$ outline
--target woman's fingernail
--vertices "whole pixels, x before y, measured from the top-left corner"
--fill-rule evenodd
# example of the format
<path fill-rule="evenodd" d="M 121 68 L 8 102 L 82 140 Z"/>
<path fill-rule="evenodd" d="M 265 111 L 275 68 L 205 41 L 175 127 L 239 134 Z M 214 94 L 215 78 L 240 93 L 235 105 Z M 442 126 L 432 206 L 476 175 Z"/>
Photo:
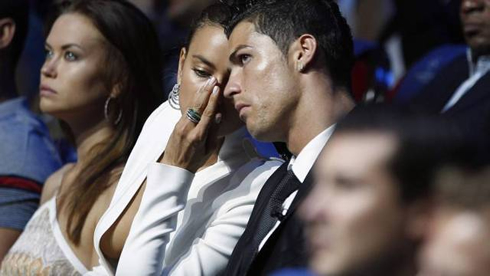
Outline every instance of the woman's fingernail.
<path fill-rule="evenodd" d="M 212 76 L 208 81 L 208 83 L 206 84 L 210 85 L 215 83 L 216 79 L 216 78 Z"/>
<path fill-rule="evenodd" d="M 216 85 L 213 89 L 212 93 L 215 94 L 217 94 L 219 91 L 219 87 L 217 86 Z"/>

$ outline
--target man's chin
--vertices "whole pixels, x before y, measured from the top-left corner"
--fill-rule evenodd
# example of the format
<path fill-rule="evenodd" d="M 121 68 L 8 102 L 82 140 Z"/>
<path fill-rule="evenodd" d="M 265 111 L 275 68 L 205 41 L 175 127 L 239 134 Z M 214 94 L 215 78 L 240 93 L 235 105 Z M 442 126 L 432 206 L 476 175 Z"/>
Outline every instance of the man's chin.
<path fill-rule="evenodd" d="M 482 41 L 479 39 L 476 38 L 468 40 L 468 44 L 471 49 L 473 54 L 477 56 L 490 55 L 490 41 Z"/>
<path fill-rule="evenodd" d="M 249 128 L 247 125 L 247 128 L 252 137 L 257 140 L 263 142 L 275 142 L 278 140 L 275 140 L 269 132 L 262 130 L 264 129 Z"/>

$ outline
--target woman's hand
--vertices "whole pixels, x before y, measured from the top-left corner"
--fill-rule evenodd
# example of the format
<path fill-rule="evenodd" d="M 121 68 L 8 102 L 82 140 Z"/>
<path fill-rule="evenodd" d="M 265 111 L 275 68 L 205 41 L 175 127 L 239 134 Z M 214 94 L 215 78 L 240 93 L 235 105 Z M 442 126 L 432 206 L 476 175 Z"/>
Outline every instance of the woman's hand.
<path fill-rule="evenodd" d="M 207 161 L 211 153 L 217 149 L 218 143 L 217 131 L 222 115 L 216 112 L 219 102 L 220 90 L 214 77 L 213 76 L 197 93 L 191 108 L 201 114 L 201 118 L 199 122 L 195 123 L 190 120 L 186 114 L 187 110 L 185 110 L 183 115 L 175 127 L 173 132 L 170 137 L 163 157 L 160 161 L 161 163 L 182 168 L 194 173 Z"/>

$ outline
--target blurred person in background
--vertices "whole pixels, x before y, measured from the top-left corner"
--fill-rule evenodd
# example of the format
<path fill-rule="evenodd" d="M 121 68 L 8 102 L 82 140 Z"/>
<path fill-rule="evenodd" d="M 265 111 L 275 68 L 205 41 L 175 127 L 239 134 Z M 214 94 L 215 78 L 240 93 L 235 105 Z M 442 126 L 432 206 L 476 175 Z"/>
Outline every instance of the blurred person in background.
<path fill-rule="evenodd" d="M 457 166 L 446 168 L 440 172 L 436 182 L 435 201 L 434 213 L 431 220 L 428 237 L 424 244 L 419 257 L 420 272 L 418 276 L 477 276 L 490 275 L 490 167 L 480 167 Z"/>
<path fill-rule="evenodd" d="M 16 82 L 16 68 L 23 49 L 24 43 L 27 33 L 29 4 L 27 0 L 2 0 L 0 4 L 0 238 L 0 261 L 21 233 L 26 224 L 38 207 L 43 184 L 48 177 L 62 165 L 45 125 L 38 116 L 34 115 L 29 109 L 26 98 L 20 97 Z"/>
<path fill-rule="evenodd" d="M 455 158 L 467 154 L 458 139 L 454 139 L 438 120 L 427 117 L 415 117 L 406 111 L 381 105 L 377 106 L 358 107 L 337 125 L 332 137 L 321 154 L 315 168 L 315 182 L 312 190 L 301 207 L 300 215 L 306 224 L 306 231 L 310 253 L 309 268 L 317 275 L 351 276 L 355 275 L 390 276 L 416 275 L 415 253 L 418 245 L 422 240 L 426 223 L 429 218 L 431 184 L 439 167 Z"/>
<path fill-rule="evenodd" d="M 490 0 L 461 0 L 460 13 L 464 36 L 468 47 L 467 54 L 457 58 L 443 68 L 423 90 L 412 99 L 410 104 L 415 108 L 423 112 L 434 114 L 439 114 L 458 125 L 467 136 L 481 145 L 484 158 L 490 159 L 490 72 Z"/>
<path fill-rule="evenodd" d="M 46 56 L 41 72 L 40 107 L 42 111 L 62 120 L 77 149 L 78 159 L 76 163 L 69 164 L 52 174 L 45 183 L 41 200 L 43 204 L 30 220 L 21 236 L 10 250 L 2 263 L 0 274 L 13 275 L 29 271 L 34 274 L 55 275 L 80 275 L 99 263 L 93 245 L 93 233 L 98 220 L 109 204 L 122 168 L 146 119 L 162 100 L 160 51 L 156 34 L 149 20 L 134 6 L 123 0 L 75 0 L 62 2 L 47 27 L 49 31 L 45 44 Z"/>

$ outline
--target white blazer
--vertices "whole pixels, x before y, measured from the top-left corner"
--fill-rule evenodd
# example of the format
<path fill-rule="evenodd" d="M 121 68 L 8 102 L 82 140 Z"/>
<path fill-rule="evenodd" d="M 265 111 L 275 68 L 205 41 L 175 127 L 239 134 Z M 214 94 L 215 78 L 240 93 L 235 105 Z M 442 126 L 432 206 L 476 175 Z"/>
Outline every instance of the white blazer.
<path fill-rule="evenodd" d="M 99 265 L 86 275 L 174 275 L 216 275 L 224 270 L 235 245 L 243 232 L 250 216 L 257 196 L 265 182 L 283 162 L 276 160 L 266 160 L 246 151 L 251 143 L 246 136 L 248 132 L 243 128 L 226 137 L 219 154 L 217 163 L 195 174 L 180 168 L 161 164 L 156 161 L 164 151 L 174 127 L 181 116 L 180 111 L 172 109 L 166 101 L 150 115 L 142 131 L 124 169 L 109 207 L 97 224 L 94 237 L 94 245 L 99 257 Z M 147 183 L 141 203 L 132 225 L 117 266 L 117 272 L 100 250 L 101 238 L 115 222 L 122 213 L 143 183 L 146 177 Z"/>

